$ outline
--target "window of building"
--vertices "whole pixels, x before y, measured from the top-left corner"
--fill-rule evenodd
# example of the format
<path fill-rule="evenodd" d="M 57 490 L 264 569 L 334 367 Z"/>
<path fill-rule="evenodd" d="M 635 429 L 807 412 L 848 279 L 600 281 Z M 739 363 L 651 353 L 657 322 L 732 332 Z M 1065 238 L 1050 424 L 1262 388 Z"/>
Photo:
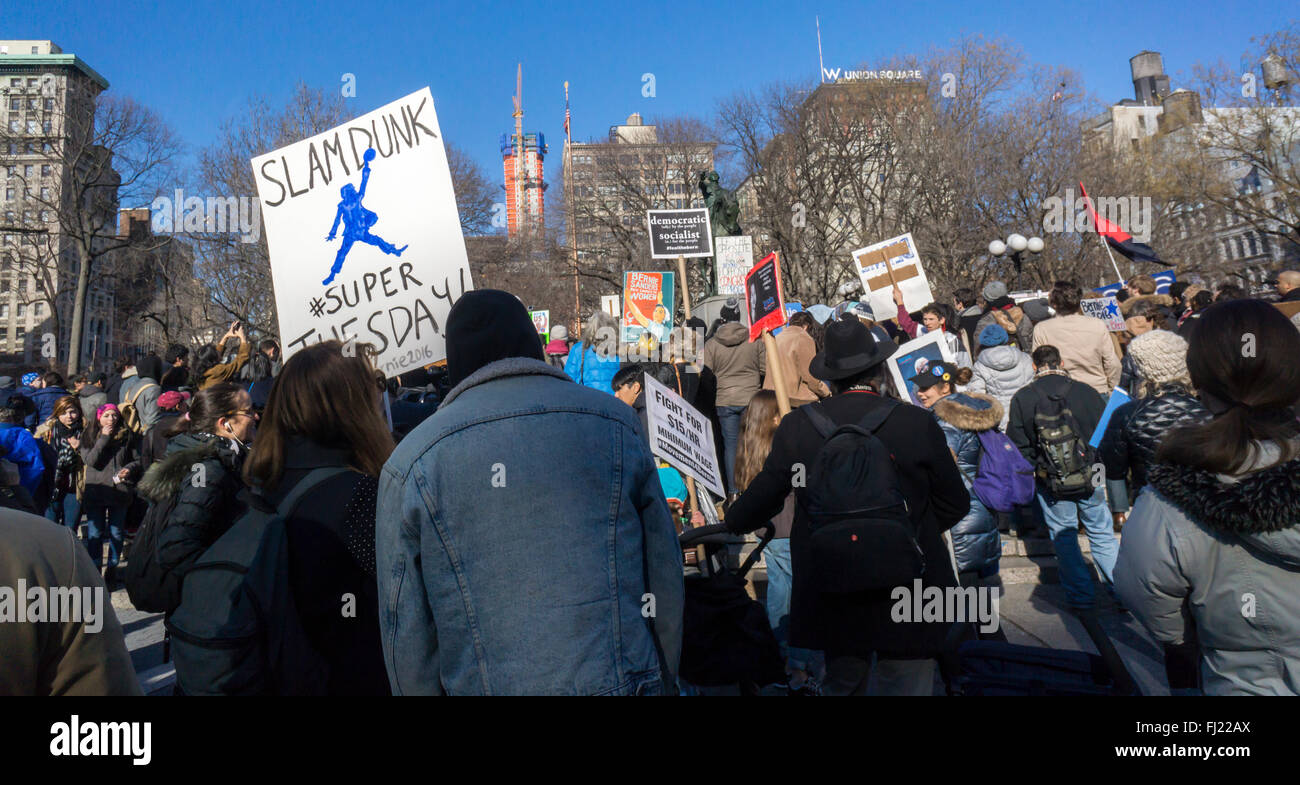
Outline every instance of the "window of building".
<path fill-rule="evenodd" d="M 11 97 L 9 104 L 10 111 L 16 111 L 20 110 L 21 106 L 21 99 L 16 97 Z"/>
<path fill-rule="evenodd" d="M 0 341 L 7 341 L 8 337 L 8 326 L 0 326 Z"/>
<path fill-rule="evenodd" d="M 48 112 L 49 111 L 53 111 L 54 107 L 54 98 L 46 98 L 44 101 L 44 110 Z"/>
<path fill-rule="evenodd" d="M 15 189 L 11 187 L 5 188 L 5 197 L 6 201 L 13 201 L 15 197 Z"/>
<path fill-rule="evenodd" d="M 23 80 L 20 78 L 10 78 L 10 86 L 14 88 L 21 88 L 23 84 Z"/>
<path fill-rule="evenodd" d="M 50 177 L 51 175 L 52 169 L 51 165 L 47 164 L 41 164 L 41 177 Z"/>
<path fill-rule="evenodd" d="M 21 326 L 17 326 L 15 330 L 15 341 L 20 342 L 24 341 L 27 333 L 25 328 Z"/>
<path fill-rule="evenodd" d="M 22 317 L 26 315 L 26 304 L 20 302 L 17 306 L 17 316 Z"/>
<path fill-rule="evenodd" d="M 5 304 L 0 304 L 0 318 L 8 318 L 9 314 L 9 306 L 6 302 Z"/>
<path fill-rule="evenodd" d="M 32 88 L 38 87 L 38 78 L 34 77 L 29 77 L 27 80 L 27 87 Z M 34 46 L 32 54 L 36 53 Z"/>

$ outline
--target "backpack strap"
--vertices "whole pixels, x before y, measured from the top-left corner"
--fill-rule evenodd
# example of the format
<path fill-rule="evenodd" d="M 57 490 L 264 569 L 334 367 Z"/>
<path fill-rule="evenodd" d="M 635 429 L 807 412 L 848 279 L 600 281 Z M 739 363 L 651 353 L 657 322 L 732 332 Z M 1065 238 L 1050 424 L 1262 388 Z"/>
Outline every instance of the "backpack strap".
<path fill-rule="evenodd" d="M 139 387 L 126 403 L 130 405 L 134 406 L 136 401 L 143 392 L 145 390 L 149 387 L 156 387 L 159 385 L 153 384 L 144 384 Z"/>
<path fill-rule="evenodd" d="M 334 467 L 321 467 L 314 469 L 295 485 L 294 489 L 275 507 L 278 513 L 282 518 L 287 518 L 291 515 L 299 501 L 306 493 L 330 478 L 348 472 L 349 468 L 336 466 Z"/>
<path fill-rule="evenodd" d="M 897 400 L 881 397 L 883 405 L 870 412 L 856 424 L 871 434 L 879 429 L 900 404 Z M 814 427 L 823 439 L 829 439 L 841 426 L 835 422 L 813 404 L 802 406 L 800 410 L 806 412 L 809 419 Z"/>

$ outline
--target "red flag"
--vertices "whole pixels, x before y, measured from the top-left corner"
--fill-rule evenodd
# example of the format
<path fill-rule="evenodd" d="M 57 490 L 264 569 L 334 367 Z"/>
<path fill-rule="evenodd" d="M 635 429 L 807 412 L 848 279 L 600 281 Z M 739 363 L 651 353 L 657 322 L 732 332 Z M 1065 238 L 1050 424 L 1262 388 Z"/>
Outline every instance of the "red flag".
<path fill-rule="evenodd" d="M 1147 244 L 1134 242 L 1131 235 L 1115 224 L 1098 214 L 1081 181 L 1079 187 L 1086 205 L 1093 220 L 1095 229 L 1111 247 L 1118 251 L 1132 261 L 1137 261 L 1157 263 L 1162 262 L 1155 251 Z"/>

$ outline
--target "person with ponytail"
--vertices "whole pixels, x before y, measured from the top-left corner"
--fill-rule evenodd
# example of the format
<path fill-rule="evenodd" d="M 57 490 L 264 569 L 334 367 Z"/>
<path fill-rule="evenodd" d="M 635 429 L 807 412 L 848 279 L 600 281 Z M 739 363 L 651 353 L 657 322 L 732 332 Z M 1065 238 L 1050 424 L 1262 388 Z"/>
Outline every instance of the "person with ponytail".
<path fill-rule="evenodd" d="M 158 563 L 163 570 L 183 575 L 185 570 L 237 520 L 244 506 L 238 497 L 244 485 L 240 475 L 257 420 L 248 392 L 234 383 L 223 382 L 203 388 L 191 401 L 189 410 L 176 421 L 164 457 L 150 466 L 139 485 L 140 494 L 154 504 L 174 504 L 158 537 Z"/>
<path fill-rule="evenodd" d="M 1166 647 L 1199 647 L 1199 685 L 1206 694 L 1300 695 L 1300 425 L 1295 408 L 1300 400 L 1300 334 L 1278 310 L 1263 301 L 1242 299 L 1220 302 L 1207 308 L 1189 331 L 1187 362 L 1190 379 L 1213 418 L 1177 427 L 1165 436 L 1148 471 L 1148 481 L 1129 514 L 1114 574 L 1117 592 L 1139 621 Z"/>

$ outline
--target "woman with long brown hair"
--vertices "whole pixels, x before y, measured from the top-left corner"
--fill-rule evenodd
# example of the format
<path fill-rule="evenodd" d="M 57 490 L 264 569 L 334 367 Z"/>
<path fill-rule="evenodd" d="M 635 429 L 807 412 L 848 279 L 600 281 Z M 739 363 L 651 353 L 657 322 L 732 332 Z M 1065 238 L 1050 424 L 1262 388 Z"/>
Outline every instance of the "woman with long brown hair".
<path fill-rule="evenodd" d="M 82 465 L 79 449 L 82 430 L 82 411 L 78 399 L 73 396 L 66 396 L 56 400 L 51 417 L 36 430 L 35 436 L 48 442 L 57 454 L 57 460 L 50 503 L 44 516 L 58 524 L 71 528 L 75 534 L 79 526 L 81 515 L 81 505 L 77 495 L 78 478 Z"/>
<path fill-rule="evenodd" d="M 114 587 L 116 570 L 123 546 L 126 517 L 134 494 L 134 485 L 140 470 L 140 436 L 126 426 L 115 404 L 104 404 L 96 409 L 96 417 L 87 424 L 80 438 L 78 451 L 84 468 L 80 500 L 87 517 L 88 527 L 86 542 L 91 559 L 97 568 L 103 563 L 102 545 L 106 533 L 109 539 L 109 555 L 103 578 L 111 591 Z"/>
<path fill-rule="evenodd" d="M 1199 646 L 1202 687 L 1206 694 L 1300 694 L 1300 425 L 1295 408 L 1300 401 L 1300 335 L 1280 311 L 1259 300 L 1230 300 L 1210 306 L 1191 328 L 1187 361 L 1190 379 L 1213 419 L 1176 428 L 1163 438 L 1148 474 L 1149 484 L 1140 494 L 1128 518 L 1114 574 L 1116 589 L 1126 606 L 1167 647 Z"/>
<path fill-rule="evenodd" d="M 244 467 L 245 480 L 271 505 L 279 505 L 312 470 L 335 467 L 344 470 L 319 482 L 286 516 L 289 570 L 287 578 L 307 637 L 330 666 L 326 694 L 390 694 L 381 646 L 378 615 L 379 601 L 375 570 L 375 514 L 379 472 L 395 446 L 382 412 L 381 391 L 364 347 L 347 347 L 335 340 L 302 348 L 289 359 L 273 385 L 259 430 L 257 445 Z"/>
<path fill-rule="evenodd" d="M 789 647 L 788 636 L 792 578 L 789 537 L 794 515 L 795 496 L 792 492 L 786 499 L 783 509 L 772 521 L 776 533 L 764 550 L 767 580 L 766 605 L 769 621 L 786 660 L 790 691 L 802 694 L 816 694 L 817 686 L 812 676 L 817 652 Z M 763 389 L 752 397 L 741 418 L 734 473 L 737 490 L 742 493 L 761 471 L 771 449 L 773 438 L 781 420 L 775 392 Z"/>

